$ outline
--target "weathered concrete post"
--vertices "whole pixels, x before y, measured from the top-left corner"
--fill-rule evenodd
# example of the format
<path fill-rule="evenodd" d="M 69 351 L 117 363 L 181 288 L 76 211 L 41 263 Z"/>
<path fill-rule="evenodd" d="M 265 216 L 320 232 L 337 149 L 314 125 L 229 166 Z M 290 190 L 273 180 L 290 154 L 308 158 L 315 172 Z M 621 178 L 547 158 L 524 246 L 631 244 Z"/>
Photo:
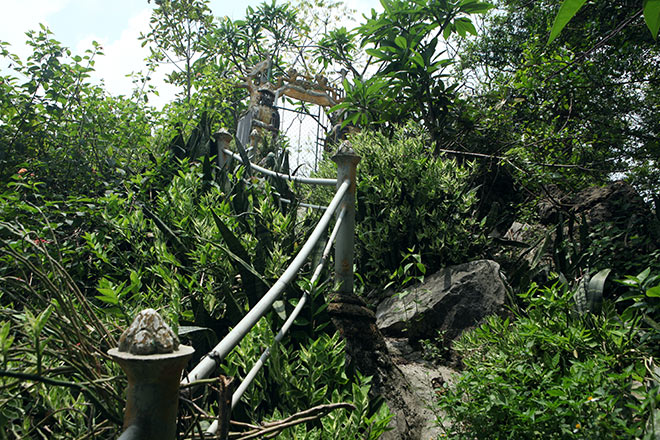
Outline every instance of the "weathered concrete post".
<path fill-rule="evenodd" d="M 224 151 L 225 149 L 229 150 L 231 141 L 233 139 L 232 135 L 225 129 L 222 129 L 215 134 L 215 139 L 218 151 L 217 156 L 217 165 L 221 170 L 225 167 L 228 162 L 230 158 Z"/>
<path fill-rule="evenodd" d="M 339 147 L 337 153 L 331 158 L 337 165 L 337 188 L 348 178 L 351 184 L 342 201 L 341 207 L 346 207 L 346 212 L 343 221 L 338 232 L 335 247 L 335 283 L 339 284 L 336 293 L 352 295 L 354 286 L 353 277 L 354 243 L 355 229 L 355 206 L 356 184 L 356 171 L 357 165 L 361 159 L 351 147 L 349 141 L 345 141 Z"/>
<path fill-rule="evenodd" d="M 231 157 L 224 151 L 230 149 L 230 144 L 233 138 L 231 134 L 226 129 L 222 129 L 215 133 L 215 137 L 217 153 L 216 163 L 220 171 L 218 175 L 219 176 L 218 180 L 223 191 L 227 194 L 231 191 L 231 186 L 228 177 Z"/>
<path fill-rule="evenodd" d="M 179 386 L 182 371 L 194 351 L 192 347 L 180 345 L 177 337 L 154 309 L 146 309 L 138 314 L 131 325 L 121 336 L 118 348 L 107 351 L 122 368 L 128 377 L 127 398 L 124 419 L 123 432 L 119 440 L 174 440 L 176 435 L 176 422 L 179 392 Z"/>
<path fill-rule="evenodd" d="M 327 310 L 333 324 L 346 344 L 347 368 L 358 368 L 362 372 L 379 378 L 381 369 L 385 358 L 382 354 L 387 352 L 385 342 L 376 325 L 376 316 L 366 305 L 364 301 L 354 292 L 353 269 L 355 220 L 356 167 L 360 159 L 347 142 L 343 142 L 333 159 L 337 164 L 337 184 L 340 185 L 347 178 L 351 180 L 351 185 L 342 202 L 347 209 L 335 243 L 335 281 L 338 285 L 330 296 Z"/>

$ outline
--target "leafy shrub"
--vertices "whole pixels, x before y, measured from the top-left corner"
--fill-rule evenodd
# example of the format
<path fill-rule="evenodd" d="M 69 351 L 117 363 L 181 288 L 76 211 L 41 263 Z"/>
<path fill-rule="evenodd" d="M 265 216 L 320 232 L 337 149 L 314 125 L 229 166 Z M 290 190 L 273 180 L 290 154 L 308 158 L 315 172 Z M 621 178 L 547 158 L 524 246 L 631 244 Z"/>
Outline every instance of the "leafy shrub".
<path fill-rule="evenodd" d="M 471 164 L 460 165 L 454 160 L 443 156 L 437 157 L 432 154 L 430 140 L 423 130 L 412 123 L 398 129 L 391 138 L 377 132 L 363 132 L 351 138 L 351 145 L 362 158 L 358 166 L 357 182 L 356 259 L 359 271 L 369 286 L 374 287 L 385 285 L 391 273 L 400 267 L 402 260 L 401 250 L 414 248 L 421 256 L 421 260 L 430 273 L 446 265 L 461 263 L 475 257 L 486 242 L 479 223 L 472 215 L 477 202 L 476 191 L 471 185 Z M 328 176 L 333 174 L 327 166 L 321 171 Z"/>
<path fill-rule="evenodd" d="M 86 50 L 83 56 L 75 55 L 51 36 L 52 32 L 42 25 L 41 31 L 26 33 L 32 53 L 24 60 L 8 51 L 8 44 L 0 41 L 0 57 L 12 67 L 8 74 L 0 76 L 0 184 L 4 183 L 14 171 L 24 166 L 28 173 L 46 184 L 51 193 L 64 194 L 99 193 L 105 182 L 121 178 L 121 168 L 129 163 L 133 166 L 144 153 L 151 135 L 151 125 L 158 112 L 146 107 L 141 92 L 131 98 L 109 96 L 102 87 L 91 83 L 90 76 L 94 71 L 95 58 L 102 55 L 102 47 L 94 41 L 92 49 Z"/>
<path fill-rule="evenodd" d="M 14 219 L 0 222 L 0 358 L 1 363 L 0 431 L 11 426 L 10 438 L 26 438 L 48 428 L 52 438 L 81 438 L 89 425 L 97 432 L 116 437 L 120 425 L 124 380 L 106 380 L 121 373 L 116 364 L 101 359 L 137 311 L 145 307 L 157 308 L 176 326 L 181 321 L 212 329 L 219 338 L 244 315 L 255 286 L 247 281 L 250 273 L 256 282 L 269 282 L 278 277 L 305 228 L 295 224 L 295 209 L 285 216 L 277 209 L 268 183 L 241 180 L 239 175 L 229 175 L 230 194 L 225 194 L 216 184 L 205 185 L 203 165 L 182 161 L 170 184 L 162 187 L 150 200 L 138 190 L 144 175 L 97 199 L 72 198 L 62 201 L 44 200 L 37 187 L 17 178 L 12 192 L 0 194 L 0 215 Z M 368 379 L 345 376 L 343 344 L 337 335 L 311 334 L 301 319 L 296 328 L 296 347 L 276 349 L 264 372 L 248 390 L 244 399 L 253 404 L 250 414 L 272 419 L 317 405 L 340 401 L 354 403 L 358 410 L 335 410 L 318 423 L 333 424 L 350 439 L 368 431 L 374 439 L 387 423 L 387 409 L 370 405 Z M 272 341 L 271 328 L 276 327 L 277 314 L 273 313 L 231 354 L 227 368 L 242 375 Z M 41 380 L 56 380 L 63 373 L 70 382 L 40 384 Z M 291 435 L 307 439 L 300 426 Z M 310 435 L 322 435 L 322 430 L 310 428 Z M 22 199 L 41 201 L 41 208 Z M 16 377 L 13 372 L 27 372 L 28 376 Z M 200 356 L 206 350 L 197 343 Z M 44 418 L 54 412 L 55 418 Z"/>
<path fill-rule="evenodd" d="M 123 378 L 108 381 L 118 374 L 118 366 L 106 361 L 106 350 L 117 345 L 118 332 L 113 317 L 98 312 L 87 293 L 84 285 L 85 265 L 84 240 L 74 231 L 88 220 L 81 222 L 78 214 L 54 208 L 60 204 L 51 201 L 40 208 L 22 201 L 20 194 L 0 194 L 0 213 L 15 212 L 21 220 L 31 213 L 35 220 L 25 226 L 16 219 L 10 222 L 0 221 L 0 344 L 1 351 L 0 438 L 30 438 L 47 436 L 54 439 L 80 438 L 91 425 L 99 435 L 114 437 L 121 420 L 121 391 L 125 385 Z M 85 210 L 86 200 L 74 206 L 75 199 L 62 201 L 70 208 Z"/>
<path fill-rule="evenodd" d="M 648 267 L 656 271 L 660 268 L 658 232 L 660 224 L 649 212 L 643 212 L 646 206 L 619 201 L 623 206 L 614 208 L 609 207 L 618 214 L 611 219 L 590 222 L 587 216 L 573 213 L 559 213 L 553 224 L 546 229 L 540 226 L 532 227 L 525 235 L 530 237 L 523 240 L 532 243 L 529 247 L 521 243 L 509 242 L 504 244 L 512 244 L 523 249 L 501 251 L 497 258 L 507 274 L 508 282 L 520 290 L 527 289 L 532 281 L 548 286 L 557 280 L 562 281 L 580 279 L 588 272 L 610 269 L 612 273 L 611 279 L 621 278 L 630 273 L 637 273 Z M 617 297 L 626 289 L 620 288 L 608 289 L 607 295 L 611 298 Z"/>
<path fill-rule="evenodd" d="M 321 426 L 309 427 L 304 424 L 284 431 L 277 438 L 296 439 L 311 439 L 352 438 L 376 439 L 383 433 L 391 417 L 387 406 L 381 402 L 373 403 L 369 396 L 370 380 L 357 373 L 355 377 L 348 377 L 345 372 L 345 344 L 337 334 L 332 335 L 322 334 L 299 347 L 290 347 L 286 344 L 278 344 L 271 348 L 271 356 L 243 396 L 242 401 L 232 413 L 237 419 L 245 418 L 252 423 L 267 419 L 278 420 L 309 408 L 324 404 L 346 402 L 355 405 L 355 409 L 333 411 L 321 419 Z M 272 333 L 266 321 L 261 321 L 255 328 L 228 357 L 223 367 L 224 373 L 231 376 L 244 377 L 264 349 L 273 345 Z"/>
<path fill-rule="evenodd" d="M 160 113 L 147 107 L 145 91 L 138 89 L 132 97 L 109 97 L 102 87 L 89 83 L 95 56 L 102 54 L 97 44 L 82 57 L 73 55 L 45 29 L 28 34 L 34 53 L 24 61 L 8 52 L 6 43 L 0 42 L 0 55 L 14 65 L 11 73 L 0 77 L 0 371 L 0 438 L 116 438 L 121 428 L 125 376 L 105 352 L 116 345 L 118 336 L 137 311 L 148 306 L 159 310 L 174 325 L 194 323 L 183 332 L 222 337 L 280 274 L 309 229 L 308 217 L 301 223 L 291 188 L 252 177 L 242 167 L 221 176 L 212 164 L 211 134 L 229 112 L 223 97 L 233 89 L 225 78 L 212 77 L 182 105 L 173 104 Z M 337 336 L 320 335 L 320 303 L 296 324 L 293 349 L 277 349 L 263 382 L 252 387 L 247 396 L 266 396 L 261 414 L 268 418 L 303 409 L 308 405 L 342 401 L 355 402 L 356 411 L 336 411 L 312 427 L 303 426 L 288 432 L 300 438 L 319 438 L 331 432 L 346 438 L 376 438 L 387 423 L 387 408 L 370 404 L 368 378 L 345 376 L 343 346 Z M 291 297 L 299 297 L 299 285 L 288 286 L 281 307 L 264 319 L 242 348 L 246 354 L 259 353 L 269 339 L 261 336 L 278 326 L 279 312 L 292 307 Z M 200 357 L 205 351 L 204 342 L 191 337 Z M 278 204 L 281 195 L 294 201 L 289 209 Z M 184 405 L 180 429 L 186 429 L 186 409 Z M 288 164 L 273 155 L 282 172 Z M 311 299 L 323 300 L 318 291 Z M 241 360 L 238 350 L 231 360 Z"/>
<path fill-rule="evenodd" d="M 640 340 L 655 348 L 654 356 L 660 355 L 660 273 L 654 273 L 648 268 L 635 276 L 628 275 L 622 280 L 615 280 L 619 283 L 629 288 L 629 291 L 616 300 L 628 307 L 622 312 L 622 319 L 629 321 L 635 321 L 640 318 Z"/>
<path fill-rule="evenodd" d="M 649 355 L 651 346 L 641 341 L 637 318 L 621 320 L 610 303 L 606 302 L 601 316 L 575 312 L 573 292 L 556 285 L 542 290 L 533 288 L 523 296 L 528 304 L 526 315 L 518 314 L 513 322 L 506 318 L 492 317 L 483 325 L 462 337 L 453 347 L 463 355 L 465 370 L 455 386 L 444 393 L 439 400 L 440 407 L 445 410 L 452 424 L 449 434 L 456 439 L 529 438 L 559 439 L 576 438 L 592 439 L 653 438 L 654 419 L 658 417 L 660 378 Z"/>

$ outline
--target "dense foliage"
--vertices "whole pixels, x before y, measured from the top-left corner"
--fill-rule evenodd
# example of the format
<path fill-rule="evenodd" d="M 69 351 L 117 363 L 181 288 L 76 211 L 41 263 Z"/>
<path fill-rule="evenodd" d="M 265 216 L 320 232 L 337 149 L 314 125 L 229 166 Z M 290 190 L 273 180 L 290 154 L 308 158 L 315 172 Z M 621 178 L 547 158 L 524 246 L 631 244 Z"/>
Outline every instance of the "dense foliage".
<path fill-rule="evenodd" d="M 117 437 L 121 427 L 125 376 L 107 354 L 136 313 L 147 306 L 159 310 L 185 342 L 195 345 L 198 359 L 230 329 L 275 281 L 298 250 L 316 218 L 297 212 L 295 194 L 283 184 L 257 179 L 235 163 L 221 170 L 214 164 L 212 132 L 235 123 L 227 109 L 234 98 L 225 78 L 207 77 L 209 65 L 185 63 L 184 71 L 170 76 L 170 81 L 182 87 L 181 98 L 159 112 L 147 106 L 149 93 L 148 74 L 136 78 L 138 87 L 132 97 L 113 97 L 88 80 L 101 47 L 97 45 L 81 58 L 59 44 L 46 27 L 28 36 L 35 52 L 23 61 L 4 44 L 2 55 L 14 69 L 0 79 L 0 146 L 3 175 L 0 184 L 0 388 L 0 438 L 56 438 Z M 331 332 L 322 302 L 328 283 L 319 285 L 310 301 L 312 309 L 294 327 L 287 348 L 272 347 L 276 354 L 251 391 L 235 411 L 236 417 L 250 423 L 283 418 L 315 405 L 350 401 L 356 409 L 338 409 L 325 416 L 322 425 L 291 428 L 280 434 L 285 438 L 326 438 L 332 426 L 333 436 L 377 438 L 389 419 L 387 407 L 371 403 L 369 378 L 345 373 L 343 343 Z M 245 366 L 257 359 L 262 349 L 272 344 L 272 331 L 284 322 L 279 313 L 272 313 L 229 359 L 226 372 L 245 374 Z M 152 45 L 181 21 L 169 23 L 174 15 L 192 21 L 190 38 L 198 41 L 199 10 L 173 2 L 159 2 L 146 43 Z M 277 311 L 291 311 L 306 284 L 304 271 L 299 285 L 289 286 Z M 196 419 L 197 410 L 183 402 L 181 431 L 208 426 L 209 421 Z M 154 61 L 170 56 L 194 57 L 177 46 L 153 46 Z M 218 410 L 213 391 L 195 398 L 211 415 Z M 291 387 L 284 400 L 276 390 L 285 383 Z M 278 199 L 283 193 L 294 201 L 289 209 Z M 247 411 L 258 395 L 270 396 Z M 287 161 L 276 155 L 274 161 L 283 166 Z M 204 11 L 204 1 L 191 5 Z M 215 26 L 206 17 L 203 26 Z M 195 50 L 211 50 L 197 44 Z"/>
<path fill-rule="evenodd" d="M 460 104 L 473 126 L 460 124 L 462 137 L 454 141 L 467 150 L 503 156 L 516 167 L 507 167 L 526 187 L 537 188 L 538 184 L 554 183 L 570 189 L 594 183 L 603 183 L 613 172 L 625 177 L 650 196 L 657 193 L 658 113 L 657 99 L 658 91 L 658 44 L 645 26 L 640 1 L 604 2 L 581 9 L 554 42 L 548 44 L 548 34 L 560 7 L 558 2 L 527 2 L 514 0 L 496 2 L 497 12 L 485 17 L 480 35 L 463 46 L 459 53 L 459 73 L 464 79 L 468 93 Z"/>
<path fill-rule="evenodd" d="M 341 3 L 324 0 L 275 1 L 248 8 L 244 20 L 214 19 L 206 0 L 156 0 L 150 27 L 140 39 L 152 52 L 131 96 L 112 96 L 89 79 L 102 49 L 97 43 L 80 57 L 61 45 L 46 27 L 26 33 L 33 52 L 23 60 L 0 41 L 0 55 L 7 65 L 0 78 L 0 439 L 116 437 L 120 431 L 125 377 L 107 354 L 137 310 L 156 307 L 200 356 L 216 343 L 274 283 L 300 247 L 319 215 L 300 209 L 301 189 L 257 176 L 234 163 L 218 168 L 213 134 L 222 127 L 232 132 L 249 101 L 244 78 L 259 62 L 272 61 L 264 76 L 268 82 L 297 68 L 344 85 L 345 99 L 331 111 L 333 124 L 352 127 L 351 145 L 363 159 L 358 167 L 356 265 L 364 290 L 377 298 L 386 283 L 403 286 L 440 267 L 486 256 L 498 259 L 517 295 L 509 317 L 493 317 L 454 345 L 465 367 L 455 387 L 440 391 L 439 403 L 448 415 L 446 435 L 455 438 L 656 438 L 660 422 L 658 354 L 660 319 L 658 193 L 660 149 L 657 2 L 566 2 L 498 0 L 492 5 L 474 0 L 385 0 L 353 30 L 336 26 L 349 12 Z M 279 439 L 378 438 L 391 418 L 386 407 L 370 394 L 370 379 L 345 370 L 344 342 L 330 330 L 324 296 L 333 284 L 328 278 L 312 288 L 308 307 L 282 346 L 273 345 L 273 334 L 308 284 L 309 266 L 274 309 L 221 365 L 225 374 L 243 376 L 266 346 L 274 354 L 232 413 L 245 423 L 278 420 L 313 406 L 347 401 L 354 405 L 280 432 Z M 572 210 L 570 192 L 624 178 L 643 195 L 617 201 L 619 216 L 595 223 Z M 215 394 L 209 390 L 192 402 L 182 401 L 180 428 L 183 436 L 195 435 L 209 424 L 194 408 L 201 405 L 212 417 L 218 409 Z M 540 218 L 537 203 L 541 199 L 555 211 L 551 226 L 538 227 L 533 243 L 500 238 L 514 219 L 534 224 Z M 163 63 L 169 67 L 167 80 L 181 89 L 176 100 L 159 111 L 149 106 L 150 77 Z M 288 173 L 285 140 L 269 146 L 274 167 Z M 560 33 L 550 31 L 568 6 L 574 8 Z M 321 166 L 321 174 L 335 176 L 330 160 Z M 327 194 L 303 195 L 325 203 Z"/>
<path fill-rule="evenodd" d="M 430 273 L 448 265 L 457 264 L 476 258 L 483 252 L 486 242 L 483 225 L 476 220 L 477 197 L 473 177 L 474 167 L 470 164 L 461 165 L 455 160 L 444 156 L 436 157 L 431 154 L 432 140 L 418 124 L 410 123 L 400 127 L 389 137 L 377 132 L 363 132 L 351 138 L 351 145 L 361 158 L 358 168 L 356 230 L 356 269 L 369 289 L 382 288 L 399 267 L 407 250 L 412 250 L 421 257 L 421 262 Z M 323 170 L 326 175 L 333 171 Z"/>
<path fill-rule="evenodd" d="M 455 386 L 445 392 L 439 399 L 440 407 L 445 410 L 452 423 L 448 433 L 452 438 L 471 439 L 509 438 L 588 439 L 656 438 L 657 432 L 660 379 L 660 370 L 653 361 L 658 352 L 658 328 L 649 327 L 641 320 L 644 309 L 633 303 L 620 317 L 612 303 L 606 303 L 602 314 L 596 315 L 577 312 L 575 291 L 556 285 L 544 289 L 533 288 L 523 296 L 526 308 L 511 318 L 491 317 L 486 324 L 463 336 L 454 346 L 463 356 L 465 370 Z M 658 277 L 647 280 L 649 273 L 627 279 L 637 292 L 631 294 L 639 301 L 653 301 L 657 299 Z M 640 289 L 644 283 L 654 290 Z M 658 313 L 654 306 L 652 314 L 656 320 Z"/>

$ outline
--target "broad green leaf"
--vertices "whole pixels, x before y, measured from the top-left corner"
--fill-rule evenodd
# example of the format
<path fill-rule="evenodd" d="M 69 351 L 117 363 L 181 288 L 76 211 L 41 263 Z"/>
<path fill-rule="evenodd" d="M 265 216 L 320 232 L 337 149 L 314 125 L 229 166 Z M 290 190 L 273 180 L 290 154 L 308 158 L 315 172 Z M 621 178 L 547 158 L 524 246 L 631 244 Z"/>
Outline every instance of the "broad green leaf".
<path fill-rule="evenodd" d="M 373 81 L 368 86 L 366 90 L 367 95 L 371 95 L 380 91 L 380 90 L 384 85 L 385 84 L 381 81 Z"/>
<path fill-rule="evenodd" d="M 465 24 L 464 25 L 468 33 L 469 33 L 475 36 L 477 35 L 477 31 L 476 28 L 472 22 L 473 21 L 467 21 L 463 23 Z"/>
<path fill-rule="evenodd" d="M 448 39 L 451 34 L 452 30 L 454 29 L 453 25 L 447 25 L 443 31 L 443 37 L 444 39 Z"/>
<path fill-rule="evenodd" d="M 6 339 L 9 334 L 11 323 L 9 322 L 2 321 L 2 325 L 0 327 L 0 341 L 2 341 Z"/>
<path fill-rule="evenodd" d="M 657 286 L 650 288 L 646 290 L 646 296 L 651 297 L 660 297 L 660 285 L 657 285 Z"/>
<path fill-rule="evenodd" d="M 0 328 L 0 348 L 5 355 L 10 349 L 14 339 L 13 336 L 9 336 L 10 329 L 11 323 L 9 322 L 2 322 L 2 326 Z"/>
<path fill-rule="evenodd" d="M 643 4 L 643 8 L 644 18 L 647 25 L 654 39 L 657 39 L 658 34 L 660 27 L 660 0 L 644 0 Z"/>
<path fill-rule="evenodd" d="M 456 28 L 457 33 L 462 37 L 465 37 L 467 33 L 474 35 L 478 34 L 477 33 L 476 29 L 473 23 L 469 19 L 465 18 L 456 19 L 454 23 Z"/>
<path fill-rule="evenodd" d="M 251 304 L 255 304 L 260 299 L 255 297 L 256 293 L 255 288 L 259 282 L 269 289 L 269 287 L 266 281 L 248 262 L 250 258 L 241 241 L 225 224 L 214 210 L 211 210 L 214 220 L 221 235 L 228 247 L 225 247 L 218 243 L 213 244 L 220 248 L 232 258 L 232 263 L 239 272 L 243 281 L 244 292 Z"/>
<path fill-rule="evenodd" d="M 464 1 L 460 7 L 460 11 L 465 13 L 472 14 L 482 13 L 486 12 L 494 7 L 491 3 L 484 3 L 473 1 Z"/>
<path fill-rule="evenodd" d="M 42 331 L 53 310 L 53 306 L 49 305 L 44 311 L 39 314 L 35 321 L 34 325 L 34 329 L 35 335 L 39 335 Z"/>
<path fill-rule="evenodd" d="M 389 52 L 395 54 L 397 54 L 401 52 L 400 50 L 395 47 L 391 46 L 381 46 L 381 50 L 382 50 L 385 52 Z"/>
<path fill-rule="evenodd" d="M 103 295 L 95 296 L 95 298 L 105 303 L 117 306 L 119 303 L 119 299 L 117 295 L 113 289 L 109 288 L 97 288 L 97 290 Z"/>
<path fill-rule="evenodd" d="M 562 4 L 553 24 L 548 42 L 549 45 L 559 34 L 566 25 L 575 15 L 587 0 L 565 0 Z"/>
<path fill-rule="evenodd" d="M 574 295 L 574 300 L 576 304 L 576 308 L 579 313 L 586 313 L 588 310 L 588 305 L 587 292 L 586 292 L 584 280 L 578 284 L 576 291 Z"/>
<path fill-rule="evenodd" d="M 643 318 L 644 322 L 645 322 L 656 331 L 659 332 L 660 332 L 660 324 L 658 323 L 649 316 L 648 315 L 644 315 Z"/>
<path fill-rule="evenodd" d="M 366 49 L 365 51 L 367 54 L 372 56 L 378 59 L 389 59 L 390 57 L 389 55 L 385 54 L 382 50 L 376 49 Z"/>
<path fill-rule="evenodd" d="M 177 331 L 178 336 L 182 336 L 198 332 L 208 332 L 212 333 L 214 331 L 213 330 L 207 327 L 195 326 L 186 326 L 182 325 L 178 327 L 178 333 Z"/>
<path fill-rule="evenodd" d="M 636 278 L 639 282 L 640 284 L 643 283 L 650 274 L 650 268 L 647 267 L 644 271 L 637 275 Z"/>
<path fill-rule="evenodd" d="M 415 53 L 411 56 L 412 61 L 413 61 L 421 67 L 423 68 L 425 64 L 424 65 L 424 60 L 421 55 L 417 52 L 413 52 Z"/>
<path fill-rule="evenodd" d="M 604 285 L 607 278 L 611 271 L 611 269 L 604 269 L 600 271 L 589 280 L 587 287 L 587 293 L 589 304 L 589 311 L 598 314 L 602 308 Z"/>
<path fill-rule="evenodd" d="M 395 44 L 401 48 L 404 49 L 408 48 L 407 47 L 407 40 L 402 36 L 397 36 L 395 39 Z"/>

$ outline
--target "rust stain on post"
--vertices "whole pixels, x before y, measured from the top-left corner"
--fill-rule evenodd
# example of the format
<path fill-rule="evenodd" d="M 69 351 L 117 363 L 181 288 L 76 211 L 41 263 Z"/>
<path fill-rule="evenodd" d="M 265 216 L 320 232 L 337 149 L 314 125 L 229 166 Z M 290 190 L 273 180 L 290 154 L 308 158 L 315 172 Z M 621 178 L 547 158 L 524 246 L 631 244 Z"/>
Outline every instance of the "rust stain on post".
<path fill-rule="evenodd" d="M 337 165 L 337 188 L 347 179 L 351 182 L 349 188 L 342 201 L 342 207 L 346 208 L 344 219 L 338 233 L 335 245 L 335 282 L 339 285 L 338 291 L 344 293 L 353 293 L 353 265 L 354 253 L 355 215 L 356 171 L 357 165 L 361 159 L 355 152 L 348 141 L 344 141 L 339 147 L 337 153 L 331 158 Z"/>

